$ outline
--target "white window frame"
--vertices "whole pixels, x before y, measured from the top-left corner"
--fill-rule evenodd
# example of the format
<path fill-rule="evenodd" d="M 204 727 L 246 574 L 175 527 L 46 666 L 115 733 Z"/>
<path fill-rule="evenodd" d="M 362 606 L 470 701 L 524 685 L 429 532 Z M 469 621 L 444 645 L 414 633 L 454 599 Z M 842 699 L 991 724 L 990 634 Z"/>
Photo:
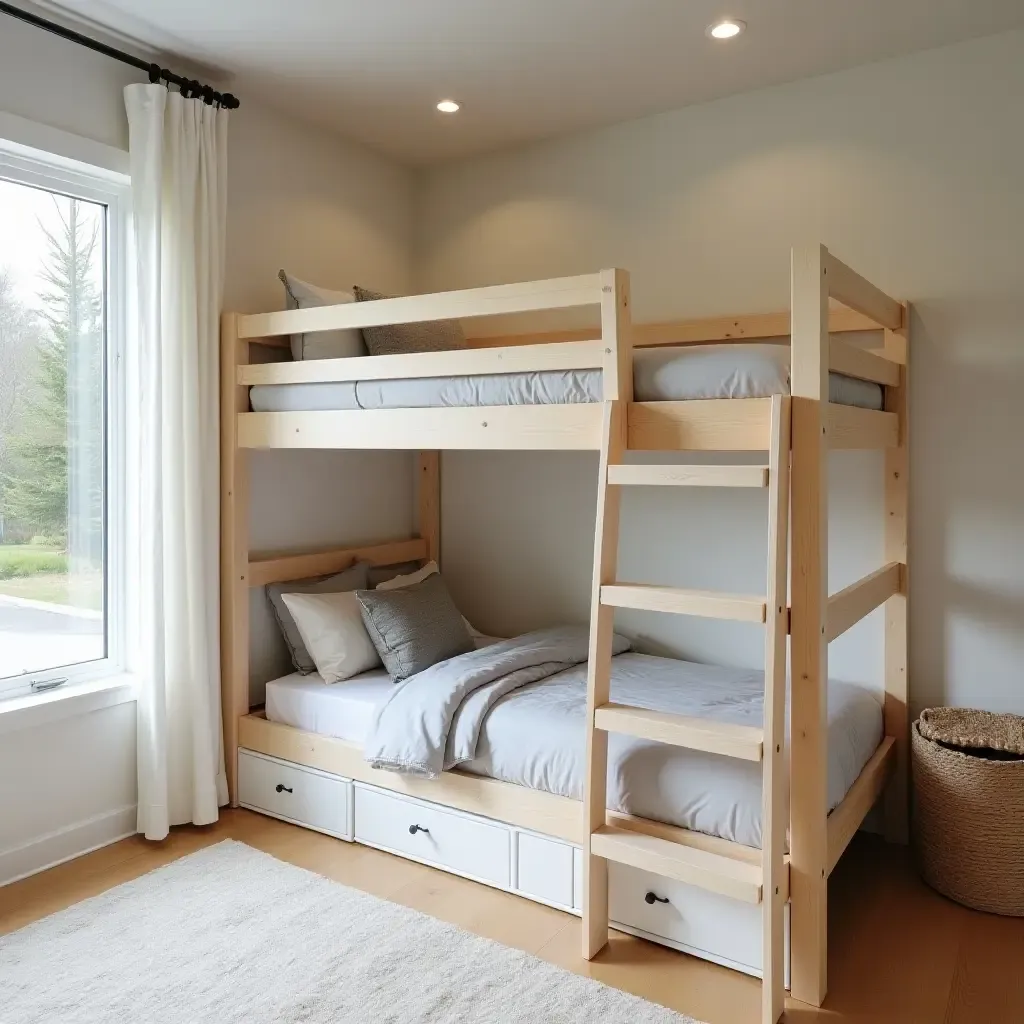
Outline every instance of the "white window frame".
<path fill-rule="evenodd" d="M 0 713 L 8 700 L 36 695 L 31 684 L 48 679 L 66 678 L 66 684 L 48 694 L 50 702 L 59 694 L 76 695 L 82 685 L 106 679 L 124 681 L 127 653 L 127 617 L 130 599 L 127 574 L 128 498 L 126 483 L 128 418 L 125 367 L 125 348 L 129 295 L 127 275 L 131 209 L 126 153 L 7 115 L 0 115 L 0 178 L 30 186 L 37 186 L 107 206 L 106 258 L 107 262 L 106 315 L 106 475 L 105 510 L 106 598 L 106 658 L 0 678 Z"/>

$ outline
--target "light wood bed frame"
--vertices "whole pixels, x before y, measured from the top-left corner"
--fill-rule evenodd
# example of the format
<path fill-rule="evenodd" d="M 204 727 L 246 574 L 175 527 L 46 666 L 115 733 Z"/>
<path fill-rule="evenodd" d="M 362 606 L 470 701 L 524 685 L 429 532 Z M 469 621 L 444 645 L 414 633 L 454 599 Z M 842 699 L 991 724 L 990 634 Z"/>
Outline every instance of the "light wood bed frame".
<path fill-rule="evenodd" d="M 431 782 L 368 768 L 358 746 L 270 722 L 249 710 L 249 588 L 341 570 L 361 558 L 379 566 L 440 556 L 440 449 L 608 450 L 608 423 L 619 422 L 626 450 L 768 451 L 779 429 L 777 403 L 770 399 L 632 402 L 632 348 L 671 344 L 718 343 L 790 335 L 792 365 L 791 436 L 792 592 L 788 618 L 792 685 L 788 786 L 776 784 L 771 800 L 789 800 L 790 849 L 771 902 L 791 900 L 791 990 L 793 997 L 820 1007 L 827 989 L 827 879 L 846 846 L 884 791 L 886 837 L 899 843 L 907 840 L 908 675 L 907 670 L 907 391 L 909 311 L 837 260 L 821 245 L 793 250 L 791 312 L 639 325 L 630 324 L 628 277 L 623 271 L 329 307 L 253 315 L 225 313 L 222 320 L 222 675 L 224 746 L 232 803 L 236 802 L 237 750 L 241 747 L 588 846 L 583 803 L 454 770 Z M 418 449 L 418 537 L 300 555 L 253 556 L 248 543 L 248 448 Z M 458 375 L 600 367 L 605 401 L 595 404 L 320 412 L 249 412 L 250 385 Z M 569 308 L 599 306 L 602 330 L 549 332 L 476 340 L 467 351 L 256 364 L 249 362 L 249 345 L 287 346 L 290 333 Z M 828 643 L 880 605 L 885 604 L 885 738 L 839 807 L 826 814 Z M 885 566 L 835 595 L 829 595 L 827 557 L 827 459 L 831 449 L 885 450 Z M 656 822 L 608 812 L 607 824 L 724 857 L 751 870 L 703 881 L 716 891 L 761 901 L 761 851 Z M 766 467 L 678 467 L 676 481 L 638 466 L 616 466 L 607 474 L 610 484 L 682 482 L 722 486 L 769 482 Z M 884 412 L 830 404 L 829 371 L 879 383 L 886 389 Z M 764 1020 L 775 1022 L 782 1011 L 781 977 L 769 977 L 768 964 L 781 961 L 781 929 L 766 935 Z M 872 351 L 834 335 L 863 330 L 882 332 L 882 344 Z"/>

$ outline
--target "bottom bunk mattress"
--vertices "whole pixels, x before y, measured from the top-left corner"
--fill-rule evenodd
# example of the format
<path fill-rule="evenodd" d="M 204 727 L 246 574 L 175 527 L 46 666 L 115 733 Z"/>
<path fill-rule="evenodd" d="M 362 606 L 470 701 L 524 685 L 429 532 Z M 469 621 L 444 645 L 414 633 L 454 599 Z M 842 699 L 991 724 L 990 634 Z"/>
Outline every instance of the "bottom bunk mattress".
<path fill-rule="evenodd" d="M 257 385 L 250 388 L 250 402 L 253 412 L 281 412 L 588 403 L 602 401 L 602 372 L 584 369 L 433 378 Z M 634 388 L 636 401 L 754 398 L 790 393 L 790 347 L 763 343 L 638 349 L 634 354 Z M 830 376 L 830 402 L 879 411 L 884 403 L 882 386 L 832 372 Z"/>
<path fill-rule="evenodd" d="M 754 847 L 761 847 L 761 766 L 757 764 L 612 733 L 609 738 L 609 808 L 720 837 Z M 582 798 L 585 774 L 586 667 L 585 663 L 523 687 L 497 701 L 484 722 L 474 760 L 461 764 L 459 770 L 578 800 Z M 628 652 L 613 658 L 611 697 L 617 703 L 742 725 L 762 725 L 764 675 L 761 671 L 704 665 Z M 385 670 L 374 670 L 339 684 L 325 685 L 319 676 L 291 675 L 266 684 L 266 715 L 269 720 L 361 745 L 370 732 L 376 713 L 395 687 Z M 881 705 L 869 691 L 850 683 L 828 682 L 828 807 L 831 812 L 842 800 L 884 737 Z"/>

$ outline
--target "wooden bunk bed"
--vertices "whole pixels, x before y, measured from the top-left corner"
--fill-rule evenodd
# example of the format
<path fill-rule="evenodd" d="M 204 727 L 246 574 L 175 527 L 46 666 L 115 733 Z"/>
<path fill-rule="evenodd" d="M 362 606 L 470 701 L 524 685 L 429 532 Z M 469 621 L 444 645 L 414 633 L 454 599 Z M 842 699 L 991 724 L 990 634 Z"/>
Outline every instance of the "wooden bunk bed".
<path fill-rule="evenodd" d="M 826 993 L 827 878 L 864 818 L 885 791 L 887 837 L 907 841 L 907 419 L 908 307 L 886 296 L 818 245 L 792 253 L 792 312 L 633 326 L 627 273 L 616 270 L 572 278 L 257 315 L 223 314 L 222 331 L 222 639 L 225 754 L 233 804 L 240 802 L 240 759 L 264 759 L 276 771 L 311 772 L 322 786 L 337 780 L 328 817 L 286 811 L 272 791 L 241 803 L 361 842 L 353 820 L 354 792 L 388 793 L 512 830 L 513 851 L 573 844 L 574 895 L 557 899 L 516 884 L 515 864 L 508 883 L 466 866 L 439 865 L 577 912 L 584 916 L 584 957 L 595 956 L 609 935 L 608 865 L 611 861 L 749 905 L 758 914 L 764 1022 L 781 1017 L 787 968 L 793 997 L 820 1006 Z M 249 589 L 341 570 L 360 559 L 379 566 L 440 558 L 440 449 L 595 450 L 601 452 L 588 681 L 587 784 L 583 802 L 456 770 L 430 781 L 371 769 L 356 744 L 286 726 L 249 711 Z M 418 449 L 419 455 L 418 537 L 332 551 L 256 558 L 248 549 L 247 450 L 256 448 Z M 732 728 L 608 703 L 613 612 L 616 606 L 761 622 L 766 628 L 764 728 Z M 633 485 L 761 486 L 769 489 L 768 590 L 755 598 L 619 582 L 615 577 L 619 494 Z M 760 762 L 762 766 L 762 849 L 606 809 L 605 774 L 609 731 Z M 256 385 L 358 381 L 599 368 L 603 400 L 591 403 L 443 408 L 251 412 L 248 388 Z M 258 364 L 249 362 L 249 345 L 285 346 L 292 333 L 583 307 L 599 307 L 601 331 L 568 331 L 483 339 L 466 351 Z M 886 604 L 884 737 L 841 803 L 827 813 L 827 663 L 829 642 L 881 604 Z M 745 341 L 790 335 L 792 396 L 633 402 L 633 348 Z M 827 557 L 827 458 L 832 449 L 885 449 L 885 567 L 836 594 L 829 595 Z M 625 451 L 767 452 L 765 466 L 663 466 L 625 464 Z M 884 387 L 884 410 L 858 408 L 829 402 L 830 371 Z M 872 350 L 841 338 L 843 332 L 882 331 L 883 344 Z M 790 742 L 786 744 L 786 633 L 791 656 Z M 792 507 L 792 554 L 786 553 Z M 787 602 L 787 568 L 794 586 Z"/>

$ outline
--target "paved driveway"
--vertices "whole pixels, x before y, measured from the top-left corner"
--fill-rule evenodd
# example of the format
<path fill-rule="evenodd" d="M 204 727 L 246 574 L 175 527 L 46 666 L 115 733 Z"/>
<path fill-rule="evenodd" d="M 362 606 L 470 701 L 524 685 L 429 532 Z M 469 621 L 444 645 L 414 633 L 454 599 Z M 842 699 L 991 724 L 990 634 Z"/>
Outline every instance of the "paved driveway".
<path fill-rule="evenodd" d="M 48 669 L 104 657 L 105 641 L 102 619 L 98 615 L 74 609 L 0 596 L 0 678 Z"/>

